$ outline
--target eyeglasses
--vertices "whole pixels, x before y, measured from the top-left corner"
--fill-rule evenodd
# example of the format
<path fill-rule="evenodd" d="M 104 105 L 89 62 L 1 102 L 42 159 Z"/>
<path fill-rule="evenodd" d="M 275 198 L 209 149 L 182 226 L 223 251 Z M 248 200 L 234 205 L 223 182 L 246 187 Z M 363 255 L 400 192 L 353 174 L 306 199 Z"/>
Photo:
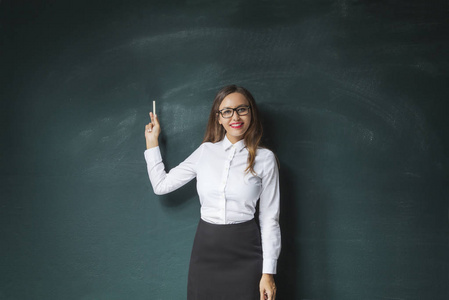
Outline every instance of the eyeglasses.
<path fill-rule="evenodd" d="M 236 111 L 239 116 L 243 116 L 248 114 L 250 110 L 250 106 L 240 106 L 236 108 L 225 108 L 221 110 L 218 111 L 218 113 L 220 113 L 223 118 L 231 118 L 233 115 Z"/>

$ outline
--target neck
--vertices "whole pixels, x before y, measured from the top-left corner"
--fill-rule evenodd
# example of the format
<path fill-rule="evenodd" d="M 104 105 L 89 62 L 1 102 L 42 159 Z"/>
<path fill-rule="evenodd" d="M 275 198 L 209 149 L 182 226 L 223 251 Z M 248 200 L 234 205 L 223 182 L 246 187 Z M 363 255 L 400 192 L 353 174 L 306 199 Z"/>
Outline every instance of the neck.
<path fill-rule="evenodd" d="M 234 144 L 243 139 L 243 137 L 237 137 L 231 136 L 227 134 L 226 135 L 226 136 L 231 143 Z"/>

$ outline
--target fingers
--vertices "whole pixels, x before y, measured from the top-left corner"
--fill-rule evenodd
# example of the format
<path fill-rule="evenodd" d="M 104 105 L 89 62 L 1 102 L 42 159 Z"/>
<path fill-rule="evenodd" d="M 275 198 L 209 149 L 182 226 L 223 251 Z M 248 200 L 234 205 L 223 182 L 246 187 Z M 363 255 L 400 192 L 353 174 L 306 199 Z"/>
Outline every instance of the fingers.
<path fill-rule="evenodd" d="M 157 116 L 158 115 L 156 115 L 151 112 L 149 112 L 149 114 L 151 121 L 146 127 L 147 132 L 152 132 L 153 128 L 155 125 L 159 125 L 158 123 Z"/>
<path fill-rule="evenodd" d="M 151 113 L 153 117 L 152 118 L 152 123 L 157 126 L 159 126 L 159 120 L 157 114 L 155 114 Z"/>
<path fill-rule="evenodd" d="M 152 112 L 149 113 L 151 121 L 151 122 L 153 125 L 154 126 L 160 126 L 159 121 L 157 114 L 153 114 Z"/>
<path fill-rule="evenodd" d="M 273 300 L 273 297 L 271 296 L 273 296 L 271 291 L 267 291 L 266 294 L 266 299 L 269 300 Z"/>
<path fill-rule="evenodd" d="M 277 288 L 273 287 L 270 289 L 261 289 L 260 292 L 260 300 L 275 300 L 276 293 L 276 289 Z"/>
<path fill-rule="evenodd" d="M 276 286 L 273 284 L 271 288 L 271 298 L 269 299 L 274 300 L 275 300 L 276 296 Z"/>
<path fill-rule="evenodd" d="M 260 299 L 263 300 L 271 300 L 269 291 L 263 288 L 261 289 L 260 290 Z"/>
<path fill-rule="evenodd" d="M 149 113 L 151 121 L 153 124 L 158 123 L 159 123 L 158 119 L 157 114 L 153 114 L 152 112 Z"/>

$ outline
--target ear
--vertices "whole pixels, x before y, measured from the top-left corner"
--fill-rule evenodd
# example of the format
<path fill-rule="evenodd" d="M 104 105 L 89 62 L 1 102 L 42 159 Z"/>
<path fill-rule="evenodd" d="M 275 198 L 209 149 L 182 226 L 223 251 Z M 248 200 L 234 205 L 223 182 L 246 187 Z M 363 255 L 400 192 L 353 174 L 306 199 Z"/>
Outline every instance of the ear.
<path fill-rule="evenodd" d="M 217 116 L 218 123 L 221 125 L 222 125 L 222 122 L 221 122 L 219 114 Z"/>

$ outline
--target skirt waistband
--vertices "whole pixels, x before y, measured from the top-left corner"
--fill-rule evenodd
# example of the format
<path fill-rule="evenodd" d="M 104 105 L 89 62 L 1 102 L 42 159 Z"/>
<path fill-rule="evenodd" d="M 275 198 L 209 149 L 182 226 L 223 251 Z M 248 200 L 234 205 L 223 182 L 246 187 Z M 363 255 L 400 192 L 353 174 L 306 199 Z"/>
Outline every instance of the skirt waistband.
<path fill-rule="evenodd" d="M 217 224 L 208 222 L 200 218 L 200 223 L 206 226 L 221 228 L 227 228 L 225 227 L 232 228 L 247 227 L 252 226 L 252 224 L 256 223 L 255 219 L 254 218 L 250 220 L 239 223 L 225 224 Z"/>

